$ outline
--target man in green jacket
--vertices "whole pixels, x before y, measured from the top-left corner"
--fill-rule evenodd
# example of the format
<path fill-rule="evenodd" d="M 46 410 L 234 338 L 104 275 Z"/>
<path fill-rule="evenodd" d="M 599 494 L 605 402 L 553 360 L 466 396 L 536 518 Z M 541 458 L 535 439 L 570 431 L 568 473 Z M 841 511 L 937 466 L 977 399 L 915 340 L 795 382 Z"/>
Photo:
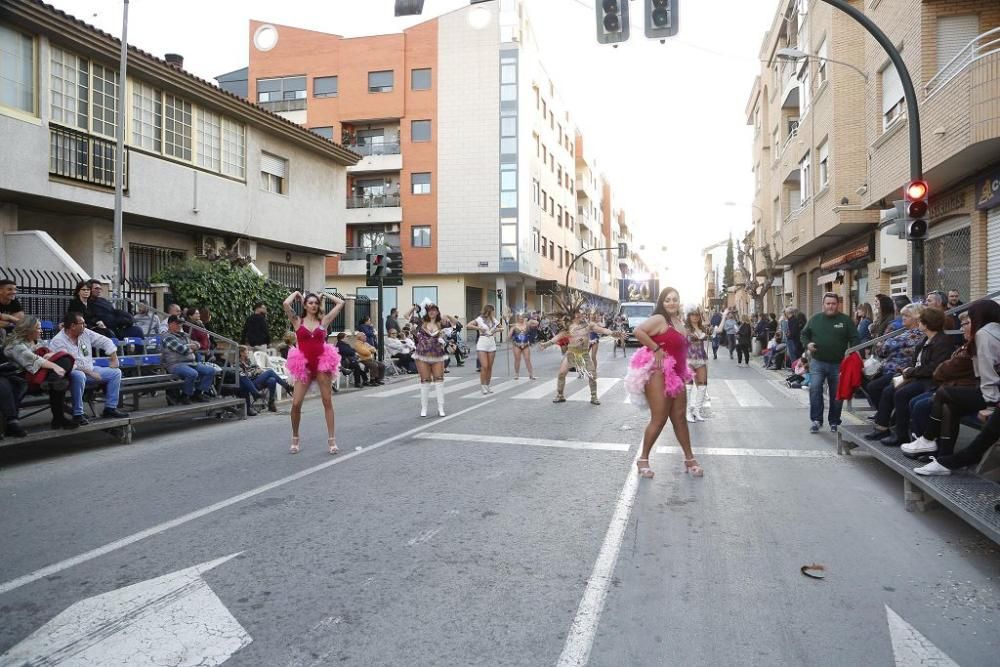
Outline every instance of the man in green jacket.
<path fill-rule="evenodd" d="M 849 317 L 839 311 L 840 297 L 832 292 L 823 296 L 823 311 L 812 316 L 801 333 L 801 341 L 810 354 L 809 368 L 810 378 L 810 414 L 811 424 L 810 433 L 818 433 L 822 425 L 824 406 L 823 389 L 825 383 L 828 387 L 830 404 L 828 418 L 831 432 L 836 432 L 841 422 L 842 401 L 837 400 L 840 364 L 848 347 L 859 344 L 859 337 L 856 326 Z"/>

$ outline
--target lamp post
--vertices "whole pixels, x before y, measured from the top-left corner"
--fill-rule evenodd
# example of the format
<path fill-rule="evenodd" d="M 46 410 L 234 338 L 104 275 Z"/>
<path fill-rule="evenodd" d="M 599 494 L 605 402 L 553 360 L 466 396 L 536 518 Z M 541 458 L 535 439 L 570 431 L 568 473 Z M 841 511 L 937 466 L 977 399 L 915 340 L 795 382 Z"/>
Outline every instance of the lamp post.
<path fill-rule="evenodd" d="M 121 296 L 123 276 L 123 227 L 124 149 L 124 137 L 127 71 L 127 33 L 129 0 L 123 0 L 123 22 L 120 55 L 116 122 L 115 181 L 113 225 L 113 248 L 112 295 L 113 299 Z"/>
<path fill-rule="evenodd" d="M 775 57 L 780 60 L 798 60 L 803 59 L 807 60 L 812 59 L 821 60 L 849 67 L 859 74 L 867 83 L 868 77 L 866 73 L 856 66 L 850 63 L 833 59 L 815 54 L 810 54 L 795 48 L 781 48 L 776 51 Z"/>

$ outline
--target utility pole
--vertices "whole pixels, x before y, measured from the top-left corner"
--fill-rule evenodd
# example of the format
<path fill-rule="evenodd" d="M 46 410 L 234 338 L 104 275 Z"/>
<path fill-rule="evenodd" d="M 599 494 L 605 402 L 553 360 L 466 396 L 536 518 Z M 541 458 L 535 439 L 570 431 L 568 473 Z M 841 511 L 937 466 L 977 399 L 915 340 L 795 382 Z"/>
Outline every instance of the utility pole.
<path fill-rule="evenodd" d="M 116 117 L 115 180 L 113 226 L 113 245 L 112 298 L 117 300 L 121 295 L 123 276 L 123 222 L 124 154 L 124 136 L 127 72 L 127 35 L 129 0 L 123 0 L 123 19 L 118 80 L 117 112 Z"/>

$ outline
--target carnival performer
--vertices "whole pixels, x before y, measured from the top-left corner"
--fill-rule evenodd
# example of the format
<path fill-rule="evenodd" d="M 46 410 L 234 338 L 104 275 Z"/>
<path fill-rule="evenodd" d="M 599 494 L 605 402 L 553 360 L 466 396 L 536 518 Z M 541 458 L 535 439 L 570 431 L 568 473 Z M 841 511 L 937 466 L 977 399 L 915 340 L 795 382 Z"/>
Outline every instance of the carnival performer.
<path fill-rule="evenodd" d="M 643 478 L 654 478 L 654 472 L 649 465 L 649 457 L 652 449 L 668 420 L 672 423 L 674 433 L 684 453 L 685 472 L 699 478 L 705 473 L 693 455 L 687 422 L 685 418 L 686 406 L 685 385 L 692 377 L 687 364 L 687 338 L 683 332 L 679 294 L 674 288 L 666 287 L 659 293 L 653 315 L 634 330 L 637 339 L 643 347 L 634 354 L 624 381 L 631 403 L 650 408 L 650 421 L 644 432 L 641 457 L 637 459 L 638 473 Z"/>
<path fill-rule="evenodd" d="M 531 348 L 533 341 L 532 331 L 538 327 L 538 321 L 534 319 L 529 319 L 526 313 L 522 312 L 517 315 L 515 323 L 510 326 L 509 333 L 513 349 L 514 361 L 514 379 L 518 381 L 522 358 L 528 371 L 529 379 L 536 380 L 531 363 Z"/>
<path fill-rule="evenodd" d="M 592 362 L 594 371 L 596 374 L 597 366 L 598 350 L 601 336 L 597 331 L 590 331 L 590 355 Z M 590 316 L 590 323 L 599 326 L 603 326 L 602 319 L 598 311 L 594 310 Z"/>
<path fill-rule="evenodd" d="M 330 296 L 335 305 L 328 314 L 322 315 L 322 308 L 326 295 L 321 296 L 311 293 L 304 296 L 297 290 L 283 302 L 283 309 L 295 333 L 297 344 L 288 351 L 287 368 L 294 381 L 294 386 L 291 413 L 292 439 L 289 453 L 296 454 L 300 451 L 299 440 L 299 429 L 302 405 L 306 394 L 313 381 L 318 383 L 328 431 L 328 450 L 331 455 L 339 453 L 336 443 L 332 391 L 333 379 L 339 371 L 340 355 L 336 348 L 326 342 L 328 328 L 343 308 L 345 302 L 337 296 Z M 303 313 L 301 317 L 294 312 L 293 305 L 297 300 L 301 301 Z"/>
<path fill-rule="evenodd" d="M 429 303 L 424 306 L 424 314 L 415 330 L 414 336 L 416 350 L 413 356 L 420 378 L 420 417 L 426 417 L 430 391 L 432 384 L 435 391 L 439 416 L 445 417 L 444 400 L 444 363 L 447 358 L 445 328 L 454 326 L 455 322 L 447 316 L 443 316 L 435 304 Z M 420 307 L 415 304 L 406 317 L 412 321 L 419 313 Z"/>
<path fill-rule="evenodd" d="M 571 366 L 586 374 L 590 388 L 591 397 L 590 404 L 600 405 L 597 393 L 597 375 L 589 352 L 591 332 L 595 332 L 602 335 L 613 335 L 613 332 L 598 324 L 589 320 L 581 308 L 583 302 L 573 303 L 560 303 L 560 297 L 555 297 L 557 304 L 562 305 L 562 312 L 557 314 L 563 327 L 553 338 L 541 345 L 542 350 L 553 344 L 566 348 L 560 367 L 557 383 L 557 391 L 553 403 L 566 403 L 565 392 L 566 377 Z"/>
<path fill-rule="evenodd" d="M 480 333 L 477 342 L 477 355 L 480 367 L 480 380 L 483 395 L 493 393 L 490 385 L 492 377 L 492 371 L 497 349 L 495 335 L 501 328 L 502 322 L 496 318 L 494 306 L 487 304 L 483 308 L 480 316 L 468 324 L 467 328 L 475 329 Z"/>
<path fill-rule="evenodd" d="M 697 306 L 692 306 L 687 312 L 684 322 L 688 347 L 687 356 L 687 363 L 694 377 L 693 384 L 687 384 L 687 409 L 686 414 L 688 422 L 699 422 L 704 421 L 702 410 L 707 390 L 708 369 L 707 364 L 707 351 L 706 344 L 709 339 L 709 333 L 705 326 L 704 319 L 701 309 Z"/>

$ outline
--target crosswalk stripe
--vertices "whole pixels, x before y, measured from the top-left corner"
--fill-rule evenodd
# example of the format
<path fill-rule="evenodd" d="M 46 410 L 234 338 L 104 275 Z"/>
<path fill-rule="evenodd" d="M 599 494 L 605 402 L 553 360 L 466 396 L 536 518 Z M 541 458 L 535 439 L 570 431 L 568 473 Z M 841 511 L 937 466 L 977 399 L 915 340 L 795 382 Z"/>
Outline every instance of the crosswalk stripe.
<path fill-rule="evenodd" d="M 403 387 L 364 394 L 370 398 L 384 398 L 409 393 L 417 393 L 419 390 L 419 382 Z M 444 382 L 446 394 L 479 384 L 479 378 L 458 382 L 447 380 Z"/>
<path fill-rule="evenodd" d="M 716 456 L 738 456 L 792 458 L 801 458 L 844 459 L 831 451 L 813 450 L 742 448 L 730 448 L 700 447 L 695 450 L 695 455 Z M 655 449 L 657 454 L 674 454 L 683 453 L 682 448 L 675 446 L 659 446 Z"/>
<path fill-rule="evenodd" d="M 597 382 L 597 394 L 599 398 L 605 394 L 615 386 L 620 380 L 620 378 L 606 378 L 598 377 Z M 590 389 L 588 382 L 588 386 L 578 391 L 567 397 L 568 401 L 590 401 Z"/>
<path fill-rule="evenodd" d="M 497 394 L 519 386 L 526 386 L 526 382 L 519 380 L 510 380 L 491 386 L 492 394 Z M 463 395 L 461 398 L 468 399 L 478 398 L 484 396 L 480 390 Z"/>
<path fill-rule="evenodd" d="M 454 441 L 474 444 L 485 443 L 522 445 L 589 450 L 597 450 L 627 452 L 632 445 L 621 443 L 591 442 L 517 437 L 509 436 L 434 432 L 417 434 L 414 439 Z"/>
<path fill-rule="evenodd" d="M 552 379 L 541 382 L 529 390 L 511 397 L 514 399 L 537 399 L 554 396 L 556 391 L 557 379 Z M 579 379 L 574 377 L 573 379 L 567 378 L 567 388 L 571 388 L 575 389 L 580 381 Z"/>
<path fill-rule="evenodd" d="M 772 407 L 771 403 L 758 391 L 754 388 L 750 381 L 744 380 L 725 380 L 725 385 L 733 395 L 740 407 Z"/>

